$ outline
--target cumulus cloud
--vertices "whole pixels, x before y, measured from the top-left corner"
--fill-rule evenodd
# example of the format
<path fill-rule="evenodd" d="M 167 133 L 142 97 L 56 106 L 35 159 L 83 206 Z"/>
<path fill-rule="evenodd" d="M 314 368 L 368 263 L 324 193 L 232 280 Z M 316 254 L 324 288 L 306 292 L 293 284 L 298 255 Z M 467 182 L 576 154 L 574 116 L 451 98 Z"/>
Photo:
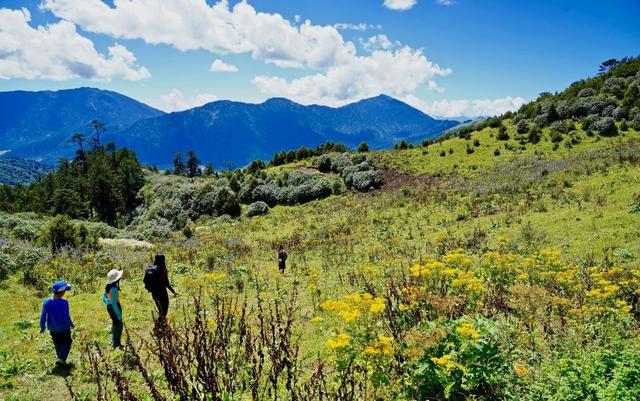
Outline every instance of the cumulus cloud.
<path fill-rule="evenodd" d="M 226 63 L 219 59 L 215 59 L 212 63 L 210 67 L 210 71 L 215 72 L 237 72 L 238 68 L 234 65 Z"/>
<path fill-rule="evenodd" d="M 401 43 L 398 41 L 393 42 L 389 40 L 387 36 L 383 34 L 379 34 L 371 37 L 366 41 L 360 37 L 360 44 L 365 50 L 370 52 L 376 50 L 389 50 L 401 46 Z"/>
<path fill-rule="evenodd" d="M 82 36 L 77 32 L 74 24 L 64 20 L 50 25 L 33 28 L 29 25 L 31 15 L 27 9 L 15 10 L 0 7 L 0 79 L 18 78 L 33 79 L 67 80 L 77 78 L 100 80 L 109 80 L 117 77 L 129 80 L 140 80 L 149 78 L 150 74 L 147 68 L 136 66 L 136 56 L 123 46 L 116 44 L 108 48 L 108 56 L 98 53 L 92 41 Z"/>
<path fill-rule="evenodd" d="M 417 2 L 417 0 L 384 0 L 384 6 L 392 10 L 403 11 L 411 9 Z"/>
<path fill-rule="evenodd" d="M 502 98 L 494 99 L 463 100 L 443 100 L 431 102 L 427 102 L 411 94 L 402 98 L 401 100 L 431 116 L 443 118 L 451 118 L 464 116 L 467 117 L 492 116 L 499 115 L 509 111 L 515 111 L 527 102 L 524 98 L 507 96 Z"/>
<path fill-rule="evenodd" d="M 355 56 L 347 63 L 331 67 L 323 74 L 311 75 L 288 81 L 280 77 L 260 76 L 254 78 L 253 83 L 259 87 L 263 93 L 276 96 L 284 96 L 303 104 L 317 103 L 335 106 L 341 105 L 367 97 L 375 96 L 382 93 L 397 97 L 408 95 L 436 76 L 445 76 L 451 73 L 451 69 L 443 68 L 429 61 L 420 50 L 414 50 L 406 46 L 392 51 L 374 51 L 368 56 Z"/>
<path fill-rule="evenodd" d="M 352 30 L 364 32 L 365 31 L 375 29 L 382 29 L 382 26 L 378 24 L 378 25 L 362 23 L 357 24 L 349 23 L 338 23 L 333 25 L 334 28 L 338 30 Z"/>
<path fill-rule="evenodd" d="M 160 96 L 160 102 L 157 106 L 161 109 L 168 112 L 183 111 L 194 107 L 198 107 L 216 100 L 218 100 L 217 96 L 205 93 L 190 97 L 185 97 L 181 91 L 175 88 L 173 88 L 168 94 Z"/>
<path fill-rule="evenodd" d="M 210 6 L 205 0 L 113 0 L 113 7 L 100 0 L 43 0 L 41 7 L 52 12 L 59 17 L 77 24 L 88 31 L 110 35 L 117 38 L 140 39 L 152 44 L 166 44 L 181 50 L 203 49 L 217 54 L 248 53 L 256 60 L 286 68 L 304 68 L 314 70 L 311 74 L 290 81 L 277 76 L 257 76 L 252 81 L 264 93 L 277 96 L 285 96 L 304 103 L 318 103 L 334 105 L 384 93 L 397 96 L 404 96 L 424 85 L 435 91 L 442 91 L 433 78 L 452 72 L 428 61 L 421 51 L 393 42 L 384 35 L 377 35 L 360 43 L 369 54 L 359 55 L 353 42 L 345 41 L 338 29 L 364 29 L 365 25 L 318 26 L 307 20 L 301 23 L 295 18 L 293 23 L 278 14 L 258 12 L 246 1 L 239 2 L 232 7 L 224 0 Z M 415 4 L 416 0 L 388 0 L 384 3 L 395 9 L 407 9 Z"/>
<path fill-rule="evenodd" d="M 228 1 L 222 1 L 210 6 L 203 0 L 113 0 L 113 7 L 100 0 L 43 0 L 41 8 L 50 11 L 60 18 L 73 22 L 88 31 L 125 39 L 141 39 L 150 44 L 168 44 L 182 51 L 200 49 L 222 54 L 231 53 L 250 53 L 254 59 L 284 67 L 300 67 L 323 68 L 342 62 L 356 51 L 351 42 L 345 42 L 335 27 L 314 25 L 308 20 L 297 26 L 278 14 L 258 12 L 247 2 L 243 1 L 230 8 Z"/>

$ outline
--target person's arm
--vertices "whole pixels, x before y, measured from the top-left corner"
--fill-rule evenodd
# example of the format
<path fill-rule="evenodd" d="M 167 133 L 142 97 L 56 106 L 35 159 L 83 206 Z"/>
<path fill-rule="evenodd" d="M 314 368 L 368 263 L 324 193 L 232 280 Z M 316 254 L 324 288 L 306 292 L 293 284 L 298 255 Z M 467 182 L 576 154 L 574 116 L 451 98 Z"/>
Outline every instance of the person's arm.
<path fill-rule="evenodd" d="M 75 328 L 75 326 L 70 316 L 70 312 L 69 303 L 67 302 L 65 302 L 65 315 L 69 325 L 71 328 Z"/>
<path fill-rule="evenodd" d="M 114 312 L 120 321 L 122 321 L 122 314 L 120 309 L 118 305 L 118 301 L 119 293 L 118 288 L 114 286 L 114 287 L 111 288 L 111 299 L 110 303 L 114 311 Z"/>
<path fill-rule="evenodd" d="M 45 300 L 43 304 L 40 320 L 40 333 L 42 333 L 44 332 L 46 327 L 47 309 L 47 300 Z"/>
<path fill-rule="evenodd" d="M 171 285 L 168 278 L 168 272 L 167 270 L 163 270 L 162 272 L 163 280 L 165 284 L 166 288 L 168 288 L 175 296 L 175 291 Z"/>

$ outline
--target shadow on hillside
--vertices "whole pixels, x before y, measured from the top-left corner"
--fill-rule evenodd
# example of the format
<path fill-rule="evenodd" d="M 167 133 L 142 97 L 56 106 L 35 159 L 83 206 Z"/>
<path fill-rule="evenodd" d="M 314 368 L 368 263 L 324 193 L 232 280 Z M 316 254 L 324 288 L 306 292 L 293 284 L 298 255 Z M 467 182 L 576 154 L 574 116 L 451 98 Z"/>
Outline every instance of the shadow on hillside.
<path fill-rule="evenodd" d="M 51 369 L 49 373 L 54 376 L 63 377 L 68 377 L 72 373 L 75 368 L 75 364 L 71 363 L 67 363 L 69 364 L 61 365 L 56 365 Z"/>

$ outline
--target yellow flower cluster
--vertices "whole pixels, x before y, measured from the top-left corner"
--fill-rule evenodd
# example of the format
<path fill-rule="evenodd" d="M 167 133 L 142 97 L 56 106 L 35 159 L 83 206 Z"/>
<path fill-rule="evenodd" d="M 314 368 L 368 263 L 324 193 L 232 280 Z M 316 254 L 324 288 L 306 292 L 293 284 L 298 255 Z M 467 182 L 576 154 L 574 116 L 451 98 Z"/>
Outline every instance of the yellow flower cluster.
<path fill-rule="evenodd" d="M 450 354 L 446 354 L 441 357 L 432 357 L 430 358 L 432 362 L 433 362 L 437 365 L 445 367 L 448 369 L 453 369 L 457 366 L 456 365 L 453 361 L 454 357 Z"/>
<path fill-rule="evenodd" d="M 207 273 L 209 274 L 205 274 L 204 277 L 206 280 L 215 281 L 221 281 L 225 279 L 226 278 L 226 274 L 222 273 Z"/>
<path fill-rule="evenodd" d="M 321 305 L 324 311 L 338 315 L 343 320 L 348 323 L 352 322 L 362 315 L 367 313 L 374 314 L 378 314 L 384 311 L 385 307 L 385 299 L 381 297 L 375 297 L 368 293 L 361 294 L 353 294 L 345 296 L 342 300 L 328 300 Z"/>
<path fill-rule="evenodd" d="M 466 322 L 456 328 L 457 332 L 464 337 L 470 338 L 473 339 L 477 339 L 479 336 L 479 334 L 475 329 L 472 323 L 468 322 Z"/>
<path fill-rule="evenodd" d="M 350 335 L 343 333 L 341 333 L 336 336 L 328 340 L 327 341 L 327 346 L 332 349 L 339 349 L 347 347 L 350 343 L 351 337 Z"/>
<path fill-rule="evenodd" d="M 364 351 L 366 354 L 374 356 L 381 355 L 392 355 L 394 351 L 393 344 L 393 337 L 385 336 L 380 335 L 377 339 L 371 341 L 365 346 Z"/>

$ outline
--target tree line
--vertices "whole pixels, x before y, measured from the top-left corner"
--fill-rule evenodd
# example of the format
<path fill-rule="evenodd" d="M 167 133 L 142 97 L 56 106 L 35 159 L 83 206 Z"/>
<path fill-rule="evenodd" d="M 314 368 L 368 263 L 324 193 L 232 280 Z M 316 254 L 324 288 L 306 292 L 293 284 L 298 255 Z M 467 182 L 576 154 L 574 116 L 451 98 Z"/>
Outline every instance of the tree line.
<path fill-rule="evenodd" d="M 72 218 L 98 220 L 114 226 L 127 224 L 132 219 L 139 204 L 138 193 L 145 181 L 142 167 L 134 151 L 126 148 L 117 149 L 114 143 L 101 144 L 101 136 L 107 128 L 99 121 L 95 120 L 91 122 L 95 134 L 87 141 L 83 133 L 75 133 L 70 140 L 78 146 L 72 159 L 61 159 L 57 169 L 41 177 L 28 186 L 20 185 L 13 187 L 6 185 L 0 186 L 0 210 L 11 212 L 34 212 L 52 215 L 62 214 Z"/>

